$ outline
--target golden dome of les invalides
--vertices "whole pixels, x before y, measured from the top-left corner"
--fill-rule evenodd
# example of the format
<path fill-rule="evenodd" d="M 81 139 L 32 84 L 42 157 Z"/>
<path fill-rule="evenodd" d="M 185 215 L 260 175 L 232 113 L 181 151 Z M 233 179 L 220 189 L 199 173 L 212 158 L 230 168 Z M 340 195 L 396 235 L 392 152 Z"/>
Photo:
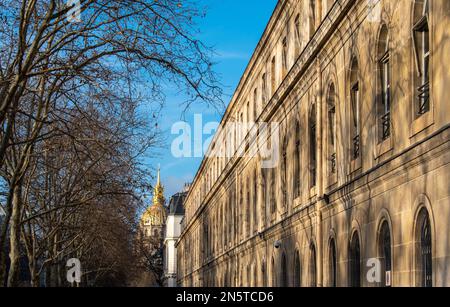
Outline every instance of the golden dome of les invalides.
<path fill-rule="evenodd" d="M 160 170 L 158 170 L 157 184 L 154 188 L 153 197 L 153 203 L 146 210 L 143 214 L 141 218 L 141 223 L 146 226 L 161 226 L 165 225 L 167 217 L 167 209 L 165 206 L 164 188 L 161 184 L 160 179 Z"/>

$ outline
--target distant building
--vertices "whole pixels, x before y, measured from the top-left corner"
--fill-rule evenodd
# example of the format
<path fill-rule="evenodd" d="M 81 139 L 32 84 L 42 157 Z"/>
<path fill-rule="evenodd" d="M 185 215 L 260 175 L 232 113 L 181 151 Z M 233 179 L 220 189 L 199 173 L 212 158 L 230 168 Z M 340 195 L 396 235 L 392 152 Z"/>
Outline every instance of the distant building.
<path fill-rule="evenodd" d="M 138 254 L 140 254 L 146 270 L 142 274 L 136 281 L 136 286 L 162 286 L 164 278 L 163 269 L 163 246 L 167 214 L 167 208 L 165 205 L 164 188 L 161 183 L 160 178 L 160 171 L 158 170 L 157 182 L 154 188 L 153 195 L 153 201 L 141 216 L 139 227 L 139 247 Z"/>
<path fill-rule="evenodd" d="M 183 192 L 173 195 L 169 202 L 168 215 L 166 222 L 166 227 L 164 243 L 164 265 L 165 285 L 168 287 L 175 287 L 177 284 L 177 254 L 176 245 L 182 230 L 182 221 L 184 217 L 185 210 L 184 209 L 184 202 L 190 185 L 186 185 Z"/>
<path fill-rule="evenodd" d="M 146 238 L 151 238 L 158 241 L 163 242 L 165 225 L 167 217 L 167 208 L 165 205 L 164 188 L 161 183 L 160 178 L 160 172 L 158 169 L 158 176 L 157 183 L 154 189 L 153 196 L 153 202 L 142 215 L 141 220 L 140 226 L 141 234 Z"/>

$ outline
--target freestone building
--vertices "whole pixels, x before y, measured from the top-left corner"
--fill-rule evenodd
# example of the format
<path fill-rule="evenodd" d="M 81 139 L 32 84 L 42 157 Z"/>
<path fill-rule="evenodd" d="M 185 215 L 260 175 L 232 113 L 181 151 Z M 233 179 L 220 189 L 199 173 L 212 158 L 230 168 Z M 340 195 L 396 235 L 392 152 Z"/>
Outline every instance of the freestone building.
<path fill-rule="evenodd" d="M 450 128 L 450 107 L 448 91 L 450 87 L 450 0 L 280 0 L 231 101 L 210 147 L 210 152 L 227 152 L 227 155 L 211 155 L 203 161 L 186 198 L 183 231 L 177 244 L 178 264 L 178 285 L 186 286 L 450 286 Z M 264 139 L 278 158 L 275 167 L 264 167 L 265 156 L 259 154 Z M 244 122 L 278 123 L 262 130 L 255 123 L 250 131 L 232 131 L 224 128 Z"/>

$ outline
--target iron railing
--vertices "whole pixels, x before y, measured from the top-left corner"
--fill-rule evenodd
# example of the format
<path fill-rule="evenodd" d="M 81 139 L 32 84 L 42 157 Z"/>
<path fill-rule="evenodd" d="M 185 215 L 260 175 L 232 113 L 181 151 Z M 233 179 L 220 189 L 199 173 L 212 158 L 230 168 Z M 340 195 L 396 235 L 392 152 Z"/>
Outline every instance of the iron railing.
<path fill-rule="evenodd" d="M 331 173 L 335 174 L 336 172 L 337 163 L 336 158 L 336 153 L 333 153 L 330 158 L 331 166 Z"/>
<path fill-rule="evenodd" d="M 419 109 L 418 111 L 419 115 L 423 115 L 429 111 L 430 104 L 429 103 L 430 91 L 430 87 L 429 80 L 422 85 L 423 86 L 418 87 L 417 92 L 418 90 L 419 105 Z"/>
<path fill-rule="evenodd" d="M 386 114 L 381 117 L 382 127 L 382 139 L 385 140 L 389 138 L 391 133 L 391 117 L 390 112 L 387 112 Z"/>
<path fill-rule="evenodd" d="M 355 159 L 359 158 L 360 154 L 360 135 L 358 135 L 353 138 L 353 158 Z"/>

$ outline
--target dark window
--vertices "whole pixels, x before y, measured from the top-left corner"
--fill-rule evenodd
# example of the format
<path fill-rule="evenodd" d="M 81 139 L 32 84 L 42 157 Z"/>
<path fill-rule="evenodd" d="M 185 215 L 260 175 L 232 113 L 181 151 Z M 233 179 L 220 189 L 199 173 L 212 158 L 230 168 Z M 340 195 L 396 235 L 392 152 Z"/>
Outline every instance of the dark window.
<path fill-rule="evenodd" d="M 350 245 L 350 261 L 349 265 L 350 265 L 349 271 L 350 275 L 350 286 L 353 287 L 360 287 L 361 285 L 361 265 L 360 248 L 360 244 L 359 237 L 357 232 L 356 231 L 353 235 Z"/>
<path fill-rule="evenodd" d="M 316 135 L 317 137 L 316 130 L 316 107 L 314 103 L 311 108 L 309 119 L 309 123 L 310 129 L 309 127 L 310 137 L 310 173 L 311 187 L 312 187 L 316 186 L 317 174 L 316 175 L 317 161 L 317 144 Z"/>
<path fill-rule="evenodd" d="M 301 34 L 300 23 L 300 16 L 298 13 L 295 19 L 295 26 L 294 24 L 295 30 L 295 45 L 296 55 L 298 55 L 300 51 Z"/>
<path fill-rule="evenodd" d="M 275 55 L 272 59 L 271 66 L 271 95 L 275 95 L 274 94 L 276 90 L 276 59 Z"/>
<path fill-rule="evenodd" d="M 294 276 L 294 287 L 300 287 L 301 285 L 301 268 L 300 257 L 300 253 L 297 251 L 295 255 L 295 259 Z"/>
<path fill-rule="evenodd" d="M 314 244 L 312 244 L 310 248 L 310 261 L 309 265 L 310 283 L 310 287 L 317 287 L 316 268 L 316 250 Z"/>
<path fill-rule="evenodd" d="M 282 56 L 283 78 L 284 78 L 287 72 L 288 68 L 288 48 L 287 37 L 284 37 L 282 43 Z"/>
<path fill-rule="evenodd" d="M 277 286 L 276 279 L 276 275 L 275 262 L 273 257 L 271 262 L 272 276 L 272 285 L 270 286 L 275 287 Z"/>
<path fill-rule="evenodd" d="M 380 34 L 378 44 L 378 58 L 379 80 L 379 100 L 380 104 L 378 105 L 379 127 L 380 134 L 379 136 L 382 141 L 388 139 L 391 134 L 391 86 L 390 65 L 389 42 L 389 36 L 387 26 L 383 24 Z"/>
<path fill-rule="evenodd" d="M 267 287 L 266 269 L 266 267 L 265 262 L 263 262 L 261 266 L 261 270 L 262 284 L 263 287 Z"/>
<path fill-rule="evenodd" d="M 336 152 L 336 111 L 335 96 L 336 96 L 334 83 L 332 83 L 329 87 L 328 95 L 327 99 L 328 111 L 328 145 L 329 163 L 329 167 L 330 173 L 335 174 L 337 169 Z"/>
<path fill-rule="evenodd" d="M 282 254 L 281 261 L 281 274 L 280 287 L 288 287 L 287 267 L 287 262 L 285 254 Z"/>
<path fill-rule="evenodd" d="M 262 102 L 263 104 L 267 103 L 267 82 L 266 75 L 265 72 L 262 76 Z"/>
<path fill-rule="evenodd" d="M 251 193 L 250 189 L 250 184 L 249 182 L 250 178 L 247 178 L 246 188 L 247 196 L 246 213 L 246 217 L 247 235 L 251 234 L 250 233 L 251 221 L 251 216 L 250 218 L 251 212 L 251 205 L 250 207 L 251 198 L 250 193 Z"/>
<path fill-rule="evenodd" d="M 276 168 L 272 168 L 270 169 L 271 177 L 271 213 L 274 214 L 276 213 L 277 204 L 276 201 Z"/>
<path fill-rule="evenodd" d="M 287 201 L 287 175 L 288 177 L 287 170 L 287 149 L 288 145 L 286 137 L 283 141 L 282 156 L 282 168 L 281 181 L 280 185 L 282 189 L 283 193 L 283 201 L 282 205 L 286 207 Z"/>
<path fill-rule="evenodd" d="M 256 170 L 255 169 L 253 178 L 254 180 L 254 185 L 253 204 L 253 230 L 255 231 L 257 230 L 258 222 L 257 201 L 258 202 L 257 196 L 258 194 L 258 178 Z"/>
<path fill-rule="evenodd" d="M 259 89 L 255 88 L 254 93 L 254 99 L 253 112 L 254 110 L 253 115 L 254 121 L 256 122 L 258 114 L 257 109 L 258 111 L 258 90 Z"/>
<path fill-rule="evenodd" d="M 301 160 L 300 149 L 301 151 L 300 142 L 300 125 L 298 121 L 297 120 L 296 127 L 295 138 L 294 167 L 294 195 L 297 199 L 300 195 L 301 176 L 301 172 L 300 167 L 301 163 L 300 158 Z"/>
<path fill-rule="evenodd" d="M 421 257 L 420 270 L 422 274 L 421 279 L 421 287 L 433 287 L 432 278 L 432 244 L 431 229 L 428 214 L 423 209 L 421 225 L 420 242 L 420 253 Z"/>
<path fill-rule="evenodd" d="M 329 283 L 330 287 L 336 287 L 337 285 L 337 266 L 336 249 L 335 242 L 333 238 L 330 242 L 329 259 L 329 275 L 330 273 L 329 279 L 330 277 Z"/>
<path fill-rule="evenodd" d="M 357 61 L 355 57 L 352 62 L 351 71 L 350 81 L 351 86 L 350 90 L 351 100 L 351 124 L 352 146 L 352 155 L 354 160 L 360 157 L 361 152 L 360 145 L 361 140 L 360 139 L 360 97 L 359 74 L 359 69 Z"/>
<path fill-rule="evenodd" d="M 380 253 L 383 272 L 382 276 L 382 286 L 392 286 L 392 267 L 391 246 L 391 242 L 390 229 L 388 224 L 385 220 L 382 225 L 380 233 L 380 245 L 381 249 Z"/>
<path fill-rule="evenodd" d="M 426 113 L 430 110 L 430 79 L 429 77 L 430 73 L 429 69 L 430 59 L 430 48 L 429 25 L 429 0 L 416 0 L 414 6 L 414 20 L 413 31 L 414 49 L 416 60 L 417 76 L 415 80 L 416 88 L 417 105 L 416 110 L 417 116 L 420 116 Z"/>

